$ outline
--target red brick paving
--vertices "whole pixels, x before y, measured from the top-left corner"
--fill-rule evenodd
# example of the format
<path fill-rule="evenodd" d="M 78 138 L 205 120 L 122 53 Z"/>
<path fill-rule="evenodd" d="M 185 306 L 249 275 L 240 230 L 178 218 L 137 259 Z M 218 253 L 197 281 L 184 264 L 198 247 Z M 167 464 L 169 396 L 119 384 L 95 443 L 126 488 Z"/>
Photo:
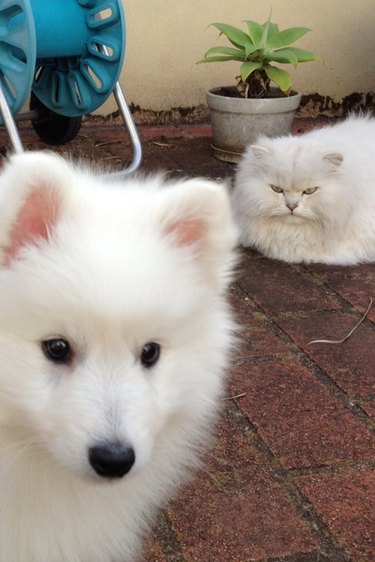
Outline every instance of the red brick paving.
<path fill-rule="evenodd" d="M 340 388 L 351 397 L 372 397 L 375 393 L 374 364 L 374 333 L 372 324 L 366 322 L 342 345 L 334 345 L 316 343 L 308 345 L 310 341 L 318 339 L 332 339 L 337 340 L 342 339 L 361 318 L 361 314 L 357 313 L 336 310 L 332 311 L 313 312 L 307 315 L 278 319 L 278 323 L 317 365 L 325 371 Z"/>
<path fill-rule="evenodd" d="M 346 473 L 322 474 L 296 478 L 301 489 L 314 506 L 331 531 L 343 545 L 353 560 L 360 562 L 373 562 L 375 558 L 375 544 L 374 540 L 375 520 L 375 472 L 368 470 L 354 472 L 350 471 Z"/>
<path fill-rule="evenodd" d="M 239 284 L 263 309 L 271 313 L 298 311 L 302 310 L 307 311 L 318 309 L 335 309 L 339 306 L 336 299 L 328 292 L 325 286 L 317 283 L 308 283 L 309 280 L 303 269 L 281 262 L 264 259 L 258 259 L 254 261 L 252 254 L 248 255 L 244 251 L 244 262 L 247 266 L 245 270 L 243 267 L 239 275 Z"/>
<path fill-rule="evenodd" d="M 290 556 L 302 552 L 313 552 L 319 547 L 313 532 L 302 518 L 298 510 L 283 488 L 272 476 L 272 468 L 267 465 L 261 455 L 251 443 L 251 437 L 244 432 L 239 432 L 236 422 L 228 415 L 219 426 L 217 446 L 207 460 L 206 469 L 202 474 L 197 487 L 196 481 L 182 493 L 169 510 L 169 514 L 174 528 L 183 545 L 182 551 L 187 560 L 201 560 L 207 562 L 222 560 L 240 561 L 247 560 L 260 561 L 269 558 Z M 197 505 L 201 506 L 197 513 Z"/>
<path fill-rule="evenodd" d="M 231 298 L 238 319 L 242 325 L 242 343 L 235 357 L 216 445 L 208 456 L 205 467 L 160 516 L 145 552 L 146 562 L 374 562 L 375 557 L 375 304 L 368 317 L 349 341 L 339 346 L 322 344 L 306 345 L 312 339 L 339 339 L 357 322 L 375 291 L 375 265 L 348 267 L 290 265 L 266 259 L 247 249 L 243 254 L 237 282 L 232 285 Z M 175 174 L 205 175 L 214 178 L 232 178 L 234 167 L 214 159 L 211 155 L 209 126 L 194 126 L 146 127 L 141 129 L 144 145 L 144 170 L 166 169 Z M 122 128 L 111 123 L 95 125 L 87 123 L 73 143 L 55 150 L 91 159 L 120 169 L 131 156 L 127 135 Z M 28 150 L 43 147 L 27 125 L 22 125 L 22 137 Z M 317 123 L 298 121 L 293 129 L 298 132 Z M 0 142 L 7 144 L 7 135 L 1 131 Z"/>
<path fill-rule="evenodd" d="M 317 377 L 296 359 L 272 358 L 257 362 L 251 361 L 237 365 L 233 371 L 231 389 L 232 395 L 246 394 L 236 401 L 241 410 L 256 427 L 261 437 L 277 459 L 287 469 L 318 467 L 351 461 L 370 460 L 375 459 L 375 438 L 330 391 Z"/>

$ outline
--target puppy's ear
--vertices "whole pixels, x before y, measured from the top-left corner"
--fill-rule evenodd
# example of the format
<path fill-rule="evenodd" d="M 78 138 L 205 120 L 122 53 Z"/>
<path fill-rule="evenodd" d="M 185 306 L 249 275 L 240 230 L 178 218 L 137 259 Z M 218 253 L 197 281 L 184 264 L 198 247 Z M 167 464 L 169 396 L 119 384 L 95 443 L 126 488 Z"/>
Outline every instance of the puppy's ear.
<path fill-rule="evenodd" d="M 190 250 L 190 256 L 202 266 L 209 275 L 220 279 L 233 267 L 233 249 L 237 242 L 237 232 L 232 219 L 227 187 L 204 179 L 193 179 L 165 188 L 160 192 L 161 204 L 159 217 L 162 230 L 162 235 L 168 237 L 172 244 L 178 248 Z"/>
<path fill-rule="evenodd" d="M 18 256 L 21 250 L 26 246 L 37 244 L 42 240 L 48 240 L 52 229 L 59 219 L 62 209 L 66 186 L 69 181 L 70 167 L 62 158 L 51 153 L 33 152 L 28 152 L 12 156 L 6 164 L 4 169 L 0 176 L 0 262 L 6 265 L 11 264 Z"/>

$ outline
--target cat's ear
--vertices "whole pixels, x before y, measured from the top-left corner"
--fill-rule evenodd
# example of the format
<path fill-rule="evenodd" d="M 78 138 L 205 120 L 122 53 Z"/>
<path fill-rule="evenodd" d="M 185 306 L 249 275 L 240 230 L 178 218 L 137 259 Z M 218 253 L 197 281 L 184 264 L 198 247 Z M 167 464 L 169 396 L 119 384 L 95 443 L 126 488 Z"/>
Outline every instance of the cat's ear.
<path fill-rule="evenodd" d="M 265 156 L 271 154 L 271 153 L 270 149 L 267 148 L 260 145 L 250 145 L 250 147 L 249 147 L 255 157 L 260 160 Z"/>
<path fill-rule="evenodd" d="M 71 169 L 69 165 L 60 157 L 51 153 L 35 152 L 27 152 L 14 155 L 8 160 L 0 177 L 0 263 L 8 266 L 17 258 L 24 247 L 38 244 L 49 239 L 52 230 L 61 215 L 64 200 Z"/>
<path fill-rule="evenodd" d="M 324 155 L 323 159 L 331 164 L 336 168 L 338 168 L 342 163 L 344 158 L 342 157 L 344 156 L 339 153 L 329 153 Z"/>
<path fill-rule="evenodd" d="M 167 238 L 172 246 L 183 252 L 187 259 L 191 259 L 205 274 L 222 281 L 230 261 L 233 249 L 237 243 L 237 231 L 232 218 L 227 185 L 222 185 L 203 179 L 192 179 L 184 182 L 168 186 L 160 191 L 158 219 L 162 236 Z"/>

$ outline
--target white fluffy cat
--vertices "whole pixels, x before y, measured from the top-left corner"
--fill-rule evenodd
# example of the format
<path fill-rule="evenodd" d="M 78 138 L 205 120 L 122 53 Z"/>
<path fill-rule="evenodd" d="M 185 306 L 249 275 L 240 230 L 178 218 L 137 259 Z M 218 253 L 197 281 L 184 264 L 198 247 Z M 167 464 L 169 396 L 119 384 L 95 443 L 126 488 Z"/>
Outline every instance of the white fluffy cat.
<path fill-rule="evenodd" d="M 255 145 L 249 146 L 239 166 L 232 196 L 234 212 L 240 227 L 242 245 L 253 247 L 269 257 L 293 263 L 304 262 L 319 262 L 344 265 L 375 261 L 375 119 L 361 116 L 352 116 L 342 122 L 298 136 L 291 135 L 272 139 L 264 137 L 259 138 Z"/>

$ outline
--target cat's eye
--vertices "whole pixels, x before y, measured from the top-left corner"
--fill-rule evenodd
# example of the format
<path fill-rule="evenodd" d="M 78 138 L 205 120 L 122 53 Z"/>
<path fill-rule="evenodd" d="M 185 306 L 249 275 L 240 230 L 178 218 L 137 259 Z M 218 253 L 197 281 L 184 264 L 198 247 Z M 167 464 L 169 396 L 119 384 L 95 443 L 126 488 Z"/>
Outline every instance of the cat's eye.
<path fill-rule="evenodd" d="M 270 184 L 271 189 L 275 192 L 278 193 L 283 193 L 283 189 L 276 185 L 272 184 Z"/>
<path fill-rule="evenodd" d="M 304 190 L 303 193 L 307 195 L 311 195 L 311 194 L 315 193 L 318 188 L 318 186 L 313 186 L 315 187 L 311 187 Z"/>
<path fill-rule="evenodd" d="M 69 342 L 66 339 L 58 337 L 59 338 L 52 338 L 41 342 L 42 351 L 47 359 L 52 362 L 58 364 L 69 364 L 73 357 L 73 352 Z"/>
<path fill-rule="evenodd" d="M 141 362 L 144 367 L 149 368 L 155 365 L 159 359 L 160 355 L 160 344 L 153 342 L 147 342 L 143 347 L 140 358 Z"/>

